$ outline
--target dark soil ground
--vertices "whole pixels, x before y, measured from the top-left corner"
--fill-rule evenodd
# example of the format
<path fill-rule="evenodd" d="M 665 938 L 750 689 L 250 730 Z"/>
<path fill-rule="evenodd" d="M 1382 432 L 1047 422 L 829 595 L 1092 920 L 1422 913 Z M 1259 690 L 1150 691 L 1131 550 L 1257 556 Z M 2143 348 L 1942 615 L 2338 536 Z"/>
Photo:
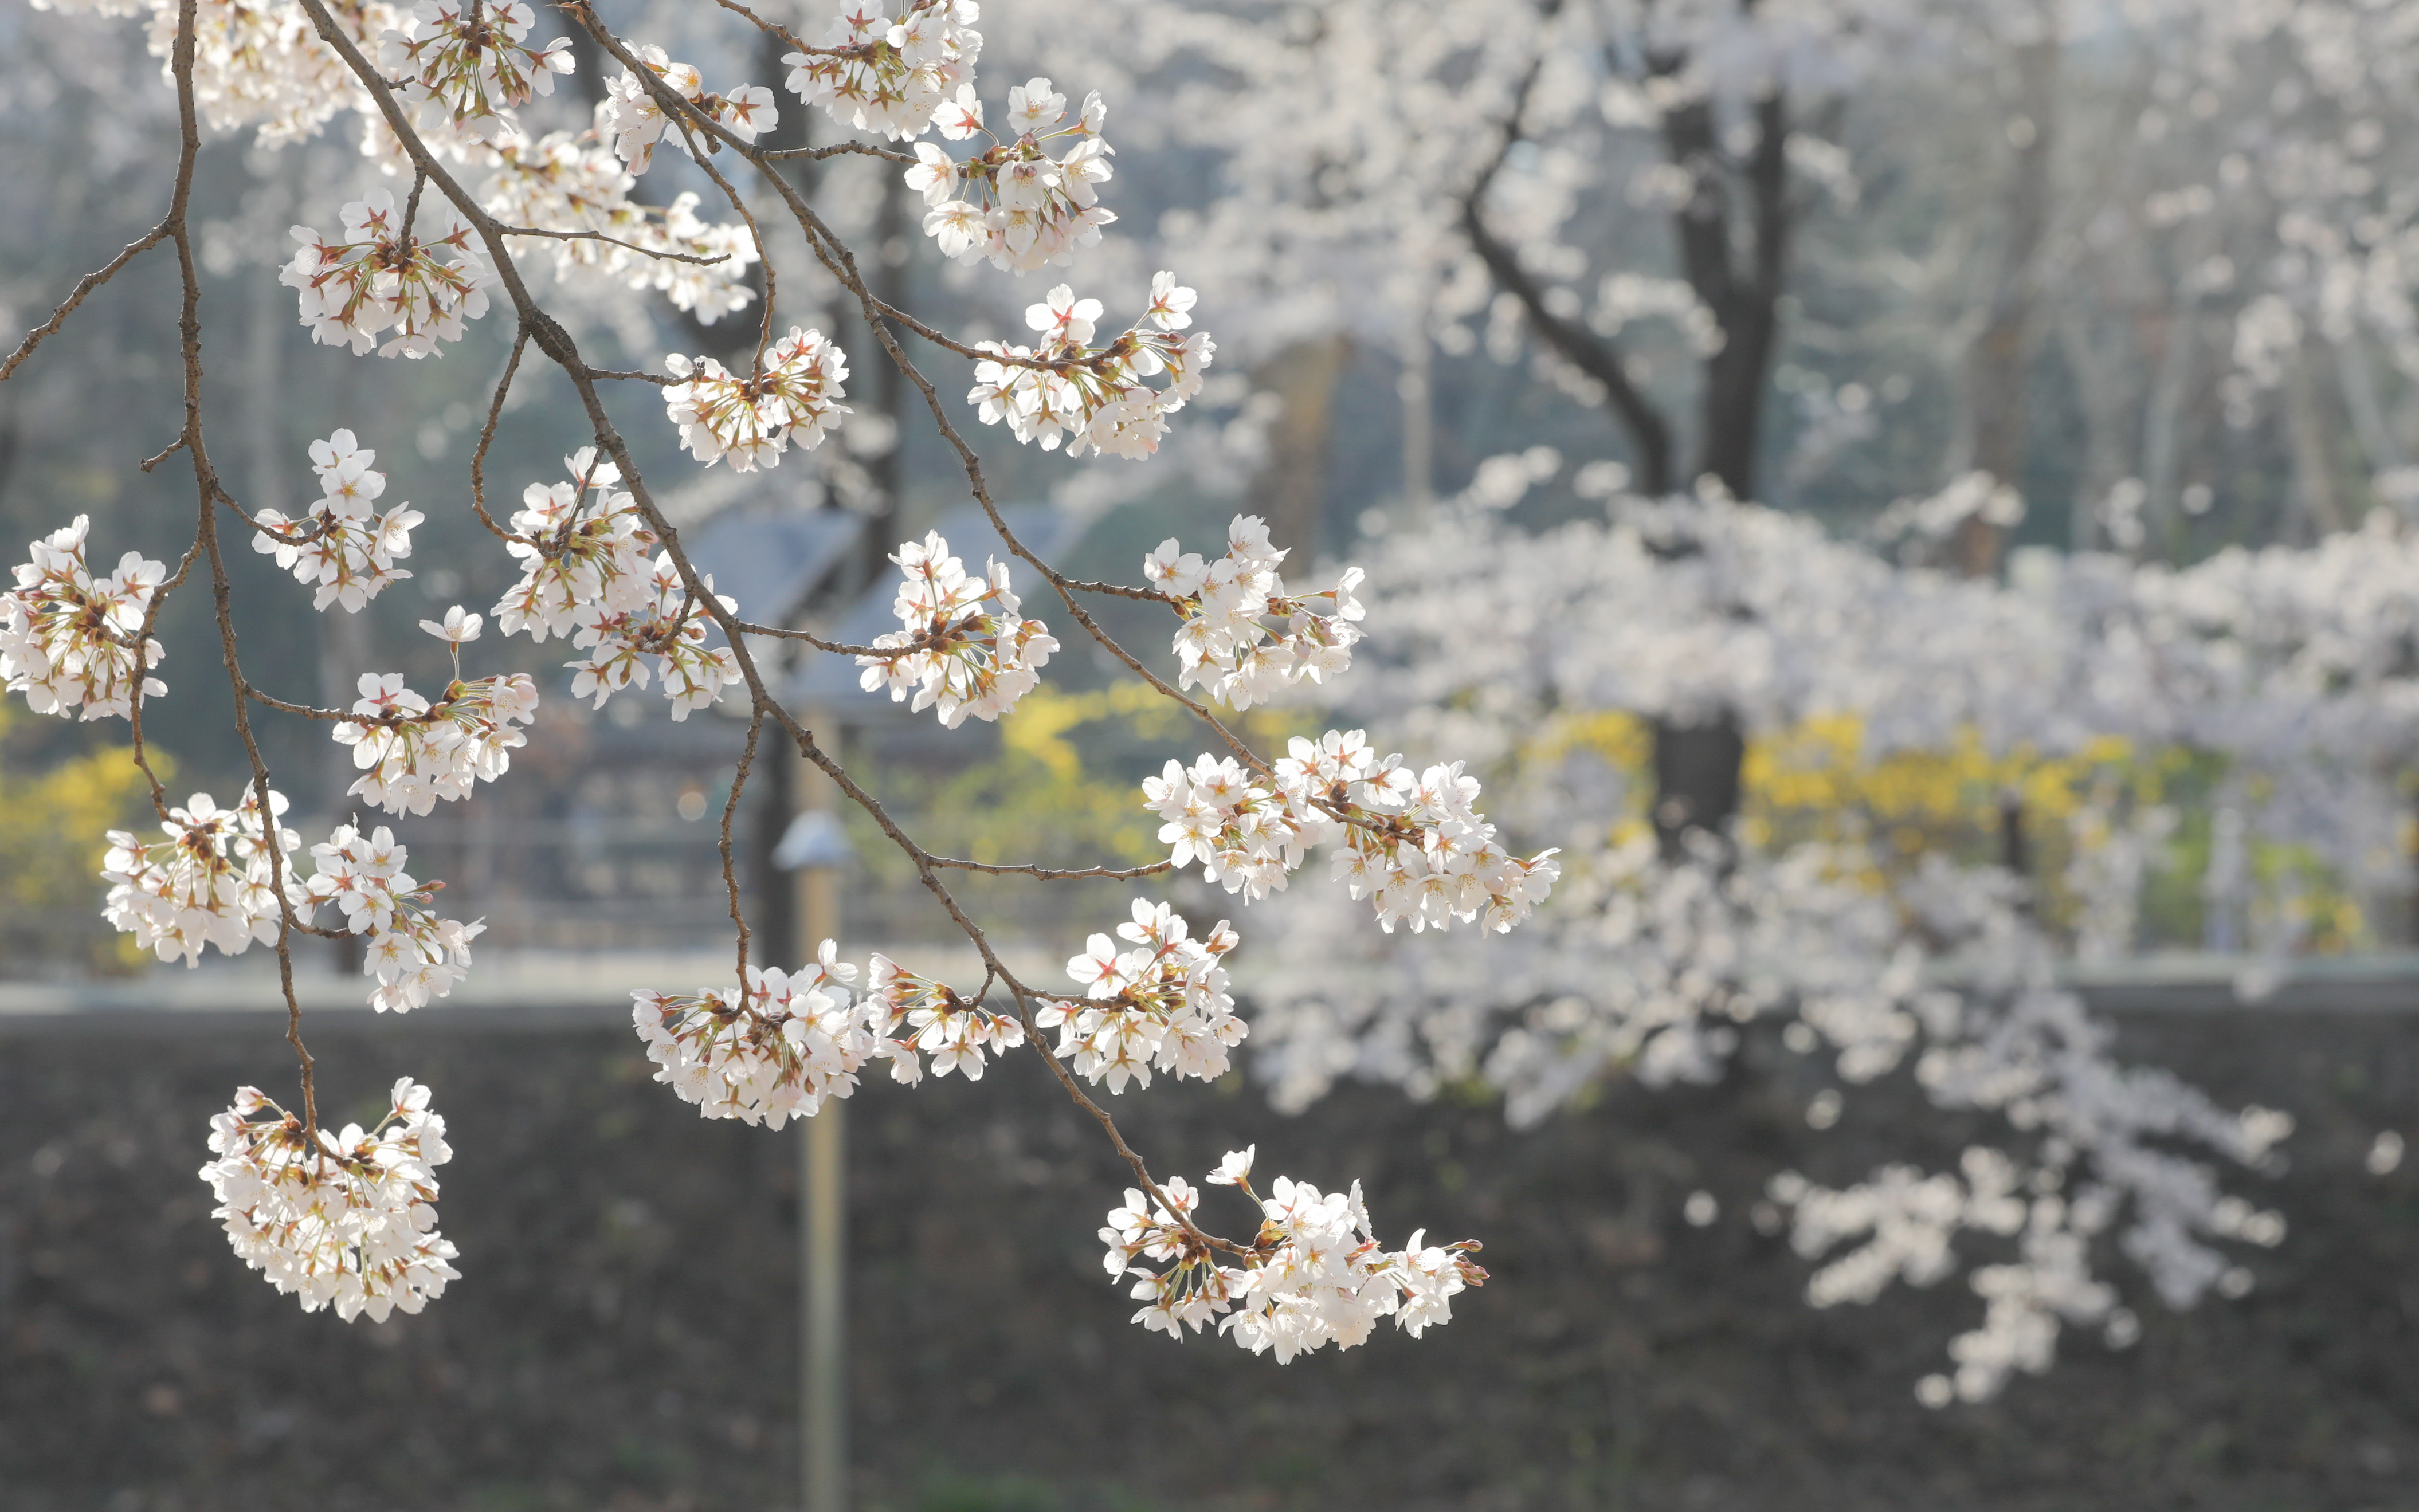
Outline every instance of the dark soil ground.
<path fill-rule="evenodd" d="M 1145 1336 L 1101 1272 L 1093 1233 L 1125 1184 L 1113 1158 L 1027 1059 L 973 1085 L 873 1086 L 851 1107 L 854 1425 L 858 1507 L 903 1512 L 1141 1512 L 1141 1508 L 2237 1509 L 2419 1509 L 2419 1158 L 2379 1179 L 2361 1161 L 2380 1127 L 2419 1140 L 2419 1016 L 2226 1014 L 2141 1015 L 2125 1024 L 2130 1055 L 2180 1068 L 2223 1099 L 2288 1107 L 2301 1120 L 2287 1177 L 2241 1181 L 2293 1226 L 2282 1247 L 2247 1257 L 2259 1286 L 2247 1299 L 2170 1316 L 2120 1269 L 2146 1330 L 2130 1352 L 2071 1335 L 2058 1366 L 1986 1406 L 1925 1412 L 1910 1389 L 1980 1309 L 1962 1280 L 1826 1313 L 1799 1301 L 1808 1265 L 1746 1219 L 1766 1177 L 1785 1167 L 1838 1182 L 1889 1155 L 1949 1163 L 1965 1138 L 1896 1089 L 1858 1094 L 1838 1129 L 1808 1130 L 1802 1066 L 1763 1054 L 1725 1087 L 1660 1092 L 1616 1087 L 1583 1112 L 1516 1136 L 1492 1106 L 1414 1106 L 1383 1090 L 1350 1090 L 1289 1121 L 1240 1088 L 1155 1088 L 1119 1102 L 1127 1132 L 1163 1172 L 1201 1173 L 1228 1147 L 1257 1138 L 1262 1168 L 1329 1184 L 1360 1173 L 1384 1234 L 1480 1235 L 1495 1279 L 1440 1331 L 1277 1366 L 1211 1338 Z M 291 1066 L 276 1033 L 0 1033 L 0 1512 L 501 1512 L 517 1508 L 770 1510 L 795 1505 L 795 1137 L 701 1121 L 649 1077 L 626 1031 L 474 1031 L 431 1009 L 407 1022 L 318 1027 L 325 1106 L 341 1114 L 407 1071 L 433 1086 L 455 1144 L 440 1210 L 465 1277 L 423 1317 L 348 1326 L 278 1296 L 230 1256 L 198 1180 L 206 1122 L 244 1080 L 283 1092 Z M 1700 1186 L 1722 1199 L 1718 1222 L 1691 1229 L 1680 1205 Z"/>

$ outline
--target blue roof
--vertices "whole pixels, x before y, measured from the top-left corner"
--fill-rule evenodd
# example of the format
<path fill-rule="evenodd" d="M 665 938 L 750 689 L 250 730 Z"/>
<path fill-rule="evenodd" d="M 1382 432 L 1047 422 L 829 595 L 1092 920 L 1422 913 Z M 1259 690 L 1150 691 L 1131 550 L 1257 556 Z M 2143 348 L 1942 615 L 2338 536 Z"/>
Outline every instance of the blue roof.
<path fill-rule="evenodd" d="M 824 710 L 847 723 L 860 725 L 908 714 L 908 703 L 895 702 L 880 688 L 869 692 L 858 685 L 861 671 L 853 659 L 809 650 L 788 685 L 784 700 L 793 708 Z M 980 509 L 970 505 L 945 516 L 933 526 L 973 572 L 987 556 L 1009 561 L 1015 589 L 1028 600 L 1048 588 L 1031 565 L 1012 557 Z M 899 581 L 895 572 L 886 572 L 833 624 L 816 633 L 847 645 L 868 645 L 877 636 L 901 628 L 893 609 Z M 1003 506 L 1001 515 L 1023 544 L 1047 560 L 1071 544 L 1080 534 L 1076 519 L 1049 505 Z"/>
<path fill-rule="evenodd" d="M 689 558 L 701 572 L 712 576 L 716 592 L 734 599 L 741 618 L 753 623 L 786 626 L 856 543 L 864 529 L 863 517 L 843 509 L 805 510 L 762 503 L 724 511 L 685 535 Z"/>

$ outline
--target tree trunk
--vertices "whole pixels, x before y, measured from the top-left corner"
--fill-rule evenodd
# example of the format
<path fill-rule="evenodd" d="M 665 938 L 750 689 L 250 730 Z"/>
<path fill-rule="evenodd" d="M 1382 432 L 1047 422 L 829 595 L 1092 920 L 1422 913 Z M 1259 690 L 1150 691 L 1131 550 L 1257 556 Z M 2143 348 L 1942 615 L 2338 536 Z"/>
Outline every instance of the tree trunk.
<path fill-rule="evenodd" d="M 1283 406 L 1269 434 L 1269 452 L 1254 495 L 1274 545 L 1291 551 L 1293 567 L 1306 570 L 1317 555 L 1328 477 L 1334 390 L 1351 357 L 1352 341 L 1346 333 L 1334 332 L 1292 345 L 1258 372 L 1260 384 L 1277 393 Z"/>
<path fill-rule="evenodd" d="M 1745 740 L 1735 716 L 1727 711 L 1712 720 L 1690 725 L 1658 719 L 1652 726 L 1656 802 L 1652 817 L 1661 853 L 1666 860 L 1678 860 L 1687 852 L 1689 834 L 1703 832 L 1726 842 L 1729 826 L 1739 811 Z"/>
<path fill-rule="evenodd" d="M 2003 262 L 1992 312 L 1973 353 L 1969 392 L 1974 429 L 1970 467 L 1989 473 L 2001 483 L 2015 484 L 2022 473 L 2027 429 L 2027 378 L 2032 347 L 2032 322 L 2042 250 L 2049 222 L 2056 92 L 2061 48 L 2053 15 L 2042 17 L 2043 36 L 2016 49 L 2021 129 L 2011 128 L 2016 154 L 2007 201 Z M 1955 565 L 1968 577 L 1989 577 L 1996 573 L 2003 544 L 2000 527 L 1976 513 L 1962 523 L 1951 551 Z"/>

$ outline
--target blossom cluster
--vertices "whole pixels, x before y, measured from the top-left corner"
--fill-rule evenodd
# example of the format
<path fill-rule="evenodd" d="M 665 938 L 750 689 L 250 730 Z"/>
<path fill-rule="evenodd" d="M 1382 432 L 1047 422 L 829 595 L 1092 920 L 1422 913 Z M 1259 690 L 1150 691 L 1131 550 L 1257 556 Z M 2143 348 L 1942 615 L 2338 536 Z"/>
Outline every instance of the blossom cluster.
<path fill-rule="evenodd" d="M 1236 1014 L 1222 957 L 1240 941 L 1224 919 L 1204 939 L 1192 939 L 1187 922 L 1166 905 L 1135 900 L 1131 922 L 1118 925 L 1117 935 L 1137 948 L 1120 951 L 1107 934 L 1090 935 L 1085 953 L 1068 962 L 1068 974 L 1086 990 L 1082 1000 L 1050 1000 L 1034 1015 L 1037 1029 L 1059 1029 L 1056 1055 L 1072 1061 L 1075 1072 L 1118 1094 L 1130 1079 L 1147 1088 L 1154 1071 L 1209 1080 L 1226 1074 L 1229 1049 L 1244 1038 L 1249 1028 Z"/>
<path fill-rule="evenodd" d="M 711 619 L 707 607 L 690 595 L 669 551 L 656 557 L 635 608 L 616 609 L 601 602 L 584 606 L 575 618 L 574 647 L 591 651 L 589 656 L 565 664 L 574 673 L 573 696 L 593 698 L 593 707 L 601 708 L 612 693 L 633 684 L 644 688 L 650 680 L 650 662 L 676 721 L 685 720 L 690 711 L 717 703 L 726 685 L 740 679 L 738 664 L 729 648 L 707 645 Z M 736 612 L 736 601 L 718 595 L 713 598 L 727 613 Z M 713 580 L 701 580 L 710 595 Z"/>
<path fill-rule="evenodd" d="M 921 1056 L 930 1056 L 932 1074 L 942 1077 L 958 1070 L 970 1081 L 981 1079 L 987 1054 L 1001 1054 L 1025 1043 L 1024 1025 L 1015 1016 L 991 1011 L 945 984 L 919 974 L 877 953 L 871 957 L 868 992 L 870 1023 L 892 1046 L 894 1078 L 911 1084 L 920 1079 L 924 1067 Z"/>
<path fill-rule="evenodd" d="M 646 75 L 625 69 L 596 114 L 598 135 L 610 139 L 612 149 L 633 175 L 644 175 L 651 165 L 653 150 L 658 141 L 668 141 L 677 149 L 686 153 L 686 130 L 665 114 L 654 93 L 653 83 L 656 79 L 697 110 L 746 142 L 775 125 L 776 113 L 771 90 L 762 85 L 744 85 L 723 96 L 706 92 L 700 70 L 688 64 L 671 62 L 661 48 L 644 44 L 633 51 Z"/>
<path fill-rule="evenodd" d="M 509 225 L 576 234 L 544 240 L 555 259 L 558 282 L 570 278 L 576 269 L 593 268 L 636 289 L 655 289 L 706 325 L 750 303 L 755 294 L 743 283 L 747 269 L 760 256 L 745 222 L 712 222 L 698 217 L 699 194 L 685 190 L 661 207 L 631 200 L 636 178 L 596 128 L 582 132 L 553 131 L 534 142 L 509 138 L 494 146 L 495 167 L 479 191 L 484 209 Z M 598 105 L 600 117 L 611 103 Z"/>
<path fill-rule="evenodd" d="M 778 1130 L 790 1118 L 813 1116 L 827 1097 L 848 1097 L 867 1060 L 897 1053 L 871 1027 L 869 1005 L 851 1002 L 857 967 L 837 961 L 834 941 L 824 940 L 815 965 L 795 972 L 748 967 L 743 992 L 712 990 L 685 995 L 635 991 L 633 1022 L 661 1081 L 707 1117 L 728 1117 Z"/>
<path fill-rule="evenodd" d="M 326 439 L 313 442 L 309 451 L 323 495 L 297 520 L 273 509 L 261 509 L 254 516 L 254 550 L 271 557 L 300 582 L 316 588 L 314 607 L 323 612 L 333 604 L 357 613 L 389 584 L 413 575 L 394 563 L 411 553 L 410 532 L 424 517 L 405 503 L 380 512 L 375 505 L 386 487 L 386 475 L 370 469 L 376 451 L 361 448 L 350 429 L 340 429 Z"/>
<path fill-rule="evenodd" d="M 440 1190 L 432 1169 L 451 1159 L 443 1118 L 429 1108 L 430 1091 L 406 1077 L 393 1084 L 389 1113 L 370 1131 L 350 1123 L 335 1135 L 319 1129 L 315 1143 L 301 1120 L 279 1107 L 253 1087 L 239 1088 L 229 1109 L 212 1118 L 208 1145 L 214 1158 L 198 1171 L 220 1203 L 210 1215 L 222 1222 L 239 1257 L 311 1312 L 331 1305 L 347 1322 L 363 1313 L 381 1322 L 395 1309 L 415 1314 L 460 1274 L 450 1264 L 457 1250 L 438 1231 L 435 1206 Z"/>
<path fill-rule="evenodd" d="M 15 588 L 0 595 L 0 686 L 24 695 L 33 711 L 94 720 L 113 715 L 131 719 L 135 699 L 165 694 L 165 684 L 146 674 L 164 655 L 159 642 L 144 635 L 152 599 L 166 575 L 163 565 L 129 551 L 110 576 L 95 581 L 86 561 L 89 516 L 78 515 L 71 524 L 31 544 L 29 561 L 14 568 Z"/>
<path fill-rule="evenodd" d="M 1276 568 L 1288 552 L 1272 546 L 1262 519 L 1238 514 L 1231 523 L 1226 554 L 1209 562 L 1170 537 L 1142 564 L 1147 579 L 1176 599 L 1183 620 L 1172 643 L 1180 662 L 1179 687 L 1207 687 L 1214 698 L 1242 711 L 1284 686 L 1308 680 L 1316 684 L 1348 668 L 1364 611 L 1355 593 L 1364 575 L 1359 568 L 1345 569 L 1333 588 L 1304 595 L 1290 594 Z M 1262 624 L 1267 619 L 1286 621 L 1282 634 Z"/>
<path fill-rule="evenodd" d="M 375 1011 L 402 1013 L 425 1004 L 431 996 L 443 997 L 465 977 L 471 959 L 469 943 L 484 931 L 484 922 L 464 923 L 437 915 L 433 907 L 436 885 L 420 883 L 405 868 L 408 853 L 383 825 L 366 837 L 348 825 L 336 828 L 329 841 L 313 847 L 316 872 L 306 886 L 311 899 L 336 905 L 348 932 L 369 936 L 363 970 L 379 983 L 368 1000 Z"/>
<path fill-rule="evenodd" d="M 539 50 L 523 43 L 534 16 L 525 0 L 421 0 L 406 23 L 384 34 L 377 55 L 380 68 L 400 82 L 400 92 L 426 131 L 447 127 L 460 135 L 492 144 L 518 130 L 512 112 L 534 97 L 551 94 L 554 74 L 574 72 L 569 38 L 559 38 Z"/>
<path fill-rule="evenodd" d="M 1263 1221 L 1239 1265 L 1225 1264 L 1192 1218 L 1200 1194 L 1179 1178 L 1164 1184 L 1164 1204 L 1132 1187 L 1101 1231 L 1104 1265 L 1113 1280 L 1137 1276 L 1131 1295 L 1147 1305 L 1132 1320 L 1175 1336 L 1218 1319 L 1218 1329 L 1256 1354 L 1272 1349 L 1280 1364 L 1331 1343 L 1347 1350 L 1365 1341 L 1380 1318 L 1392 1317 L 1399 1330 L 1417 1338 L 1427 1326 L 1451 1321 L 1451 1297 L 1487 1279 L 1471 1256 L 1480 1247 L 1473 1240 L 1429 1247 L 1419 1231 L 1401 1251 L 1380 1248 L 1356 1181 L 1349 1193 L 1327 1193 L 1280 1175 L 1264 1200 L 1249 1185 L 1255 1150 L 1228 1153 L 1210 1183 L 1237 1185 L 1254 1199 Z"/>
<path fill-rule="evenodd" d="M 1497 830 L 1471 807 L 1481 785 L 1456 763 L 1433 765 L 1415 776 L 1396 754 L 1379 759 L 1362 731 L 1330 731 L 1316 741 L 1295 737 L 1263 787 L 1234 758 L 1202 755 L 1189 770 L 1173 760 L 1142 785 L 1147 802 L 1164 821 L 1159 832 L 1179 869 L 1199 860 L 1205 877 L 1253 901 L 1283 889 L 1311 846 L 1341 838 L 1332 867 L 1354 899 L 1369 898 L 1385 932 L 1407 921 L 1414 932 L 1476 920 L 1494 932 L 1508 931 L 1548 895 L 1561 869 L 1553 848 L 1521 860 L 1496 842 Z"/>
<path fill-rule="evenodd" d="M 669 418 L 680 430 L 683 447 L 706 466 L 726 459 L 735 472 L 777 466 L 793 438 L 806 451 L 813 451 L 848 407 L 839 404 L 849 371 L 845 352 L 816 330 L 793 328 L 787 337 L 767 349 L 761 368 L 750 377 L 735 377 L 711 357 L 694 360 L 676 353 L 664 359 L 668 370 L 681 381 L 665 389 Z"/>
<path fill-rule="evenodd" d="M 968 400 L 984 424 L 1006 422 L 1019 442 L 1038 443 L 1047 451 L 1064 443 L 1071 459 L 1091 451 L 1138 459 L 1153 454 L 1166 429 L 1166 420 L 1199 391 L 1215 348 L 1207 331 L 1175 334 L 1190 325 L 1194 291 L 1175 284 L 1173 273 L 1162 271 L 1154 276 L 1151 303 L 1143 320 L 1102 348 L 1090 345 L 1102 307 L 1098 299 L 1075 298 L 1070 285 L 1058 285 L 1026 312 L 1027 325 L 1044 336 L 1039 348 L 987 341 L 976 348 L 990 355 L 978 362 Z M 1153 389 L 1146 380 L 1163 375 L 1170 381 Z"/>
<path fill-rule="evenodd" d="M 456 678 L 435 704 L 405 686 L 402 673 L 364 673 L 357 683 L 360 695 L 351 711 L 362 718 L 337 723 L 331 734 L 336 743 L 352 748 L 353 764 L 363 773 L 346 790 L 392 814 L 426 815 L 438 802 L 469 797 L 479 781 L 494 781 L 509 767 L 509 751 L 527 742 L 518 725 L 534 722 L 538 696 L 533 680 L 523 673 L 464 681 Z"/>
<path fill-rule="evenodd" d="M 131 832 L 111 831 L 100 876 L 110 883 L 103 910 L 110 923 L 163 961 L 182 960 L 194 967 L 205 946 L 213 945 L 227 955 L 242 954 L 254 940 L 269 944 L 278 938 L 281 911 L 278 884 L 282 880 L 287 905 L 302 905 L 307 898 L 288 859 L 300 843 L 297 832 L 275 824 L 274 855 L 254 791 L 249 788 L 235 809 L 221 808 L 207 793 L 193 794 L 184 806 L 170 808 L 162 829 L 167 839 L 146 842 Z M 270 792 L 271 815 L 281 820 L 288 803 L 283 793 Z"/>
<path fill-rule="evenodd" d="M 917 162 L 904 172 L 906 186 L 922 193 L 929 210 L 922 224 L 944 256 L 967 264 L 985 259 L 1003 270 L 1024 273 L 1071 261 L 1074 248 L 1094 245 L 1117 215 L 1098 203 L 1098 185 L 1111 178 L 1110 148 L 1102 136 L 1106 108 L 1097 91 L 1088 95 L 1073 124 L 1061 127 L 1067 103 L 1044 77 L 1009 90 L 1009 137 L 962 163 L 930 142 L 917 144 Z M 936 117 L 940 135 L 955 141 L 984 133 L 982 108 L 970 84 Z M 1055 159 L 1046 144 L 1063 142 L 1063 150 Z"/>
<path fill-rule="evenodd" d="M 536 642 L 572 632 L 581 612 L 593 606 L 616 615 L 643 609 L 655 593 L 647 552 L 658 543 L 630 492 L 621 489 L 618 465 L 599 459 L 591 446 L 564 459 L 570 481 L 528 484 L 521 508 L 509 518 L 513 536 L 505 549 L 522 564 L 522 574 L 491 609 L 501 634 L 527 633 Z"/>
<path fill-rule="evenodd" d="M 781 61 L 792 69 L 785 85 L 809 106 L 821 105 L 841 125 L 896 139 L 919 136 L 950 91 L 970 83 L 983 39 L 972 27 L 980 13 L 977 0 L 908 0 L 897 20 L 871 0 L 858 0 L 833 20 L 821 49 L 785 54 Z"/>
<path fill-rule="evenodd" d="M 470 224 L 442 202 L 422 207 L 431 234 L 418 235 L 401 220 L 391 191 L 380 186 L 343 206 L 341 236 L 330 242 L 312 227 L 294 225 L 292 235 L 300 245 L 279 282 L 300 291 L 300 317 L 318 344 L 349 344 L 358 356 L 376 346 L 379 356 L 416 359 L 435 354 L 439 343 L 460 340 L 465 321 L 484 315 L 496 271 Z M 379 345 L 380 331 L 394 331 Z"/>
<path fill-rule="evenodd" d="M 904 574 L 893 608 L 905 629 L 879 636 L 871 644 L 893 654 L 858 656 L 863 688 L 887 687 L 894 703 L 914 695 L 913 711 L 934 706 L 943 725 L 955 729 L 969 713 L 986 722 L 996 720 L 1039 682 L 1039 669 L 1060 646 L 1041 620 L 1022 619 L 1019 597 L 1010 589 L 1008 566 L 993 558 L 983 578 L 971 576 L 936 530 L 920 542 L 904 542 L 891 558 Z"/>

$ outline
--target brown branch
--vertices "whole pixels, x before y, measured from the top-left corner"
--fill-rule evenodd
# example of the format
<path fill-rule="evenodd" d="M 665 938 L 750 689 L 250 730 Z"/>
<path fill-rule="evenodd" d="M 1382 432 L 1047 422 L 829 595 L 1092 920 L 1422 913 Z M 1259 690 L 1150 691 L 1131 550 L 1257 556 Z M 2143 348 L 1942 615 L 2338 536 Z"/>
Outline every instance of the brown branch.
<path fill-rule="evenodd" d="M 504 230 L 433 156 L 365 56 L 335 23 L 324 0 L 299 0 L 318 34 L 363 84 L 407 153 L 488 244 L 507 296 L 542 352 L 565 372 L 580 399 L 599 446 L 615 460 L 626 486 L 671 559 L 687 593 L 724 633 L 749 693 L 752 715 L 769 715 L 787 731 L 802 756 L 825 773 L 913 863 L 924 886 L 975 947 L 988 969 L 1022 999 L 1029 995 L 940 878 L 932 859 L 770 693 L 736 619 L 705 588 L 604 405 L 572 336 L 539 307 L 503 248 Z M 1009 533 L 981 479 L 979 462 L 948 420 L 935 392 L 877 321 L 876 331 L 894 361 L 924 393 L 929 406 L 966 465 L 976 495 L 1009 546 L 1056 583 L 1063 600 L 1096 638 L 1168 696 L 1194 710 L 1247 756 L 1250 752 L 1202 707 L 1169 688 L 1092 623 L 1057 573 Z M 780 189 L 827 268 L 834 260 L 815 239 L 829 231 L 763 157 L 709 120 L 701 128 L 733 145 Z M 596 18 L 585 0 L 568 0 L 563 7 L 611 56 L 660 89 L 660 80 L 638 67 L 624 46 Z M 1077 1100 L 1107 1128 L 1114 1143 L 1152 1195 L 1175 1212 L 1106 1114 L 1078 1090 L 1044 1046 L 1041 1052 Z M 871 313 L 872 300 L 844 247 L 828 239 L 851 287 Z M 674 94 L 666 110 L 677 118 L 697 114 Z M 1205 1244 L 1213 1243 L 1179 1213 L 1178 1220 Z"/>
<path fill-rule="evenodd" d="M 723 878 L 727 891 L 729 910 L 736 934 L 737 977 L 740 1002 L 747 1002 L 748 958 L 751 936 L 741 907 L 739 884 L 734 865 L 732 844 L 732 821 L 755 758 L 764 716 L 762 707 L 752 710 L 745 746 L 736 765 L 731 789 L 720 819 L 719 847 Z"/>
<path fill-rule="evenodd" d="M 1171 859 L 1132 868 L 1117 869 L 1102 866 L 1076 869 L 1044 868 L 1033 863 L 991 863 L 932 856 L 929 860 L 936 866 L 992 875 L 1016 875 L 1045 880 L 1103 879 L 1129 879 L 1165 874 L 1176 869 Z"/>
<path fill-rule="evenodd" d="M 506 236 L 545 238 L 570 241 L 591 240 L 603 242 L 633 251 L 653 258 L 701 266 L 716 266 L 729 261 L 732 255 L 727 253 L 711 256 L 684 253 L 650 248 L 594 231 L 559 231 L 505 224 L 502 228 Z"/>
<path fill-rule="evenodd" d="M 530 337 L 526 325 L 516 328 L 514 343 L 506 365 L 493 391 L 490 405 L 470 465 L 472 506 L 477 516 L 490 532 L 510 542 L 524 539 L 500 526 L 485 506 L 484 496 L 484 468 L 508 393 Z"/>
<path fill-rule="evenodd" d="M 130 262 L 171 235 L 172 225 L 178 222 L 181 211 L 172 209 L 171 214 L 145 237 L 128 245 L 105 266 L 81 279 L 65 301 L 56 307 L 48 322 L 29 333 L 0 367 L 0 382 L 5 382 L 45 339 L 58 331 L 85 298 L 109 281 Z"/>
<path fill-rule="evenodd" d="M 270 888 L 280 913 L 276 949 L 281 990 L 288 1011 L 287 1039 L 300 1061 L 307 1137 L 316 1156 L 318 1151 L 314 1061 L 300 1036 L 300 1009 L 293 980 L 291 937 L 298 925 L 285 892 L 285 858 L 266 766 L 250 725 L 231 609 L 231 590 L 216 531 L 216 508 L 223 491 L 208 456 L 203 434 L 200 291 L 188 220 L 193 181 L 200 145 L 194 85 L 198 0 L 181 0 L 170 65 L 177 94 L 180 149 L 171 209 L 162 226 L 176 246 L 182 290 L 178 328 L 184 380 L 184 443 L 194 471 L 199 509 L 198 542 L 209 561 L 215 610 L 223 659 L 230 679 L 237 729 L 249 759 L 270 874 Z"/>

